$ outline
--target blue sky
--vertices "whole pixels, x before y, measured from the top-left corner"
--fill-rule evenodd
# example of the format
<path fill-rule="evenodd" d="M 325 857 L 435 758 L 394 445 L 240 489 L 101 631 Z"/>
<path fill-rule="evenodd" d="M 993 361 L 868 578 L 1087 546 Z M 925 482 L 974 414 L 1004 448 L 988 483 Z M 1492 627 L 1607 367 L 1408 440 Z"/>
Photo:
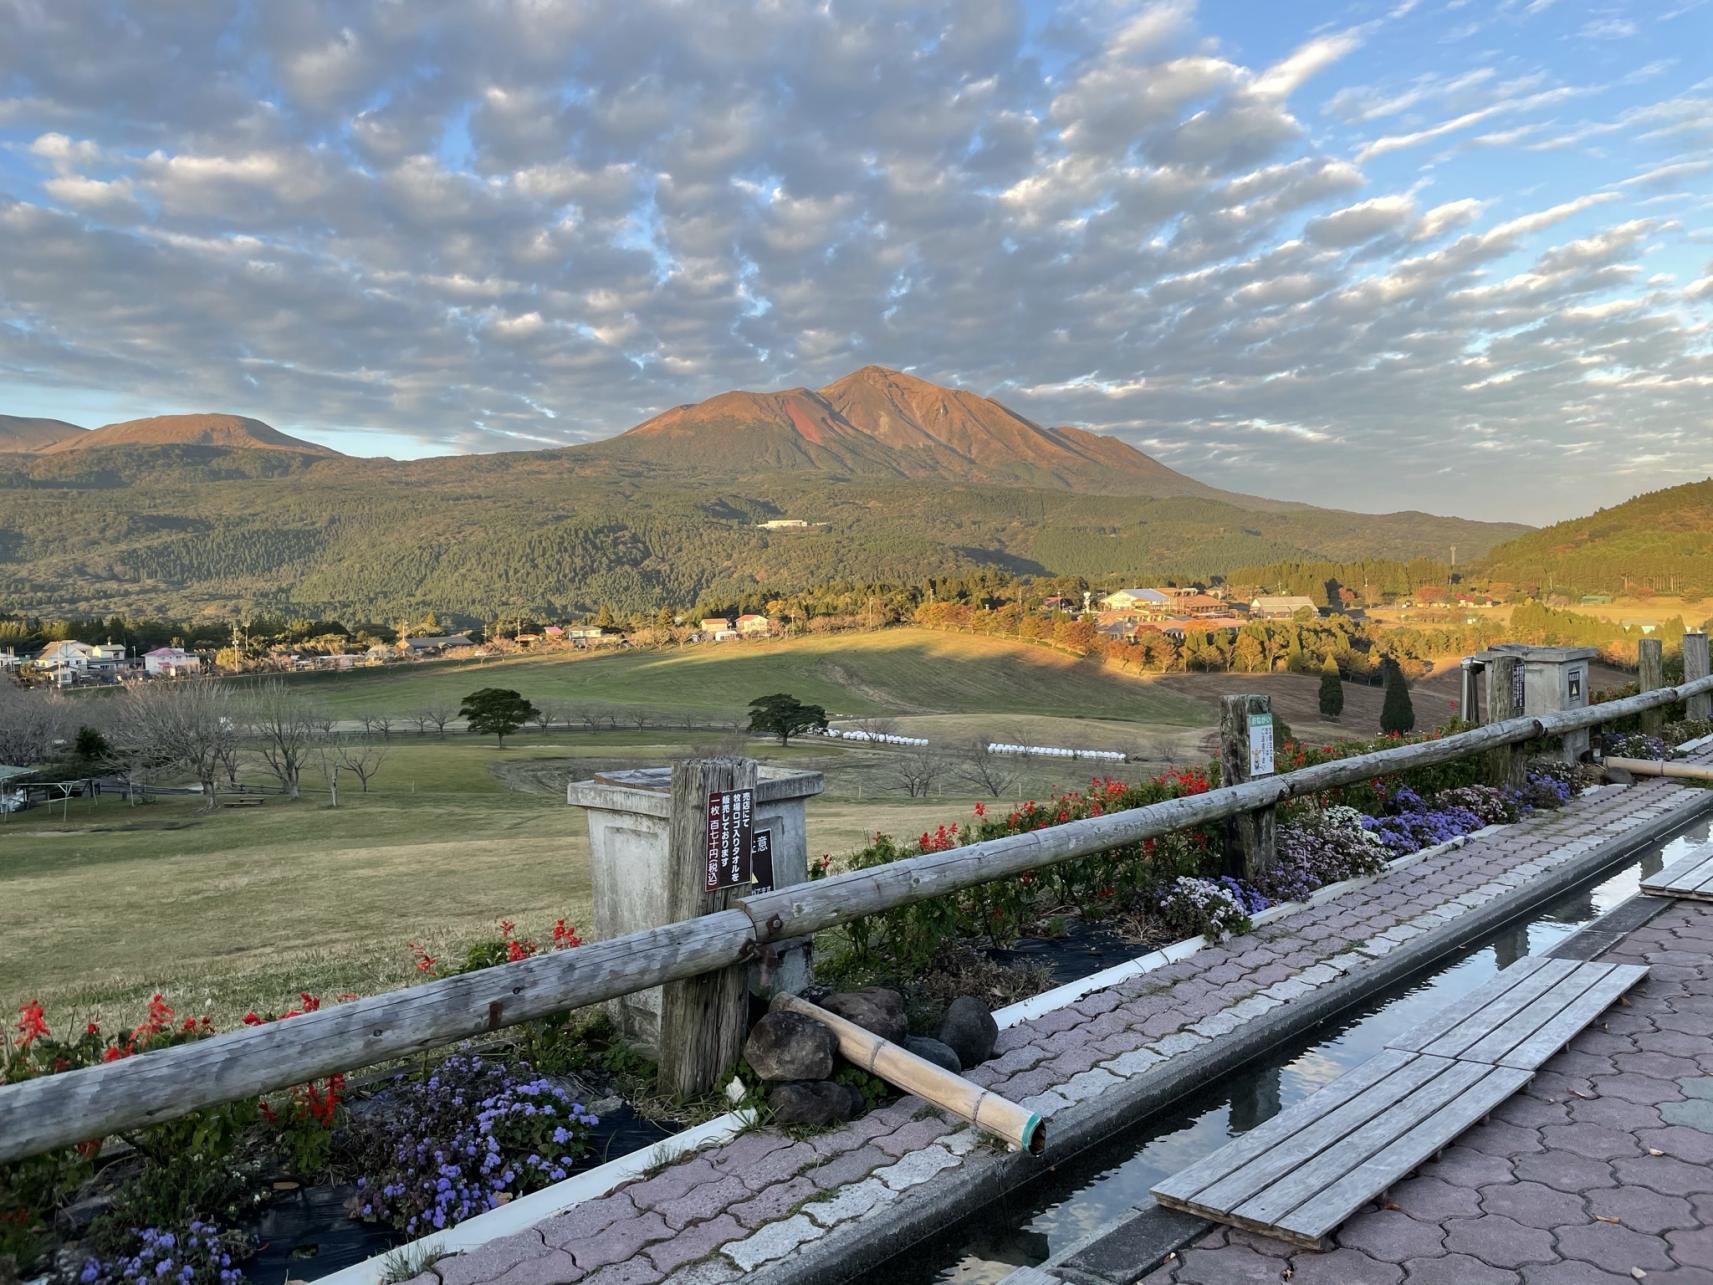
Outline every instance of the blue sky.
<path fill-rule="evenodd" d="M 1411 508 L 1542 522 L 1713 473 L 1713 4 L 1516 0 L 1402 0 L 1359 4 L 935 2 L 740 6 L 492 0 L 487 4 L 0 1 L 0 411 L 97 423 L 186 409 L 241 412 L 352 453 L 404 456 L 576 443 L 620 431 L 664 408 L 734 387 L 818 386 L 871 361 L 996 396 L 1034 419 L 1110 431 L 1190 474 L 1236 489 L 1364 509 Z"/>

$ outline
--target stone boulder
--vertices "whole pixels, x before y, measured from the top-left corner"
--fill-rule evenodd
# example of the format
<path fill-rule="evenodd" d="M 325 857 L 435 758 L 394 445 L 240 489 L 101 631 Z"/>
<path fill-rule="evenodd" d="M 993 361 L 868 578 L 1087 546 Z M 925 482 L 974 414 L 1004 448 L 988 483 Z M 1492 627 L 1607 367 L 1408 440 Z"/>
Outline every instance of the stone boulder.
<path fill-rule="evenodd" d="M 783 1126 L 824 1126 L 848 1121 L 854 1115 L 853 1092 L 849 1087 L 827 1080 L 780 1083 L 770 1091 L 768 1102 L 773 1114 L 772 1123 Z"/>
<path fill-rule="evenodd" d="M 903 998 L 898 992 L 872 986 L 858 991 L 834 993 L 820 1002 L 821 1007 L 889 1041 L 901 1044 L 909 1032 Z"/>
<path fill-rule="evenodd" d="M 910 1036 L 903 1041 L 903 1047 L 917 1056 L 955 1074 L 961 1074 L 963 1068 L 960 1058 L 954 1049 L 939 1040 L 924 1037 Z"/>
<path fill-rule="evenodd" d="M 769 1081 L 825 1081 L 832 1074 L 837 1052 L 837 1039 L 827 1026 L 806 1016 L 784 1011 L 767 1012 L 752 1028 L 743 1050 L 744 1058 L 756 1074 Z"/>
<path fill-rule="evenodd" d="M 954 1051 L 963 1067 L 968 1068 L 979 1064 L 991 1056 L 998 1036 L 998 1026 L 987 1006 L 976 998 L 965 996 L 955 999 L 948 1007 L 939 1026 L 938 1039 Z"/>

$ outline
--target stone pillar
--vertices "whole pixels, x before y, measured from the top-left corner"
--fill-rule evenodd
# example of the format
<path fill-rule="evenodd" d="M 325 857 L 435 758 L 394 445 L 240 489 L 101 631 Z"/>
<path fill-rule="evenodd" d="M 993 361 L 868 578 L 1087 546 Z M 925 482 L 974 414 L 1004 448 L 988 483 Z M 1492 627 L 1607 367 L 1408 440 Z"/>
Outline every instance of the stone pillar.
<path fill-rule="evenodd" d="M 1693 632 L 1684 634 L 1682 646 L 1686 682 L 1710 676 L 1710 651 L 1708 634 Z M 1693 721 L 1705 721 L 1713 718 L 1713 694 L 1705 693 L 1689 697 L 1686 703 L 1686 717 Z"/>
<path fill-rule="evenodd" d="M 1270 697 L 1262 695 L 1230 695 L 1222 697 L 1221 735 L 1221 785 L 1235 784 L 1274 772 Z M 1226 820 L 1226 873 L 1249 880 L 1276 866 L 1276 808 L 1268 806 Z M 1250 716 L 1267 716 L 1265 732 L 1257 730 L 1252 737 Z"/>
<path fill-rule="evenodd" d="M 660 767 L 597 774 L 593 779 L 569 784 L 567 802 L 585 809 L 589 835 L 596 938 L 604 939 L 677 921 L 681 911 L 671 870 L 672 768 Z M 755 783 L 754 824 L 758 838 L 766 831 L 773 862 L 775 887 L 789 886 L 807 879 L 806 801 L 825 789 L 821 773 L 790 771 L 763 765 L 758 768 Z M 609 1001 L 608 1010 L 621 1035 L 652 1050 L 659 1049 L 661 988 L 652 988 Z M 809 961 L 806 939 L 775 944 L 776 959 L 750 967 L 751 988 L 765 995 L 778 991 L 799 991 L 808 983 Z M 697 880 L 690 891 L 700 896 L 704 884 Z"/>
<path fill-rule="evenodd" d="M 1589 668 L 1597 653 L 1594 648 L 1535 646 L 1519 644 L 1503 644 L 1478 654 L 1476 658 L 1487 666 L 1489 675 L 1487 690 L 1490 701 L 1501 685 L 1513 696 L 1503 717 L 1494 706 L 1488 721 L 1521 715 L 1540 716 L 1567 710 L 1585 708 L 1589 703 Z M 1564 734 L 1560 741 L 1565 762 L 1578 762 L 1588 749 L 1589 737 L 1586 730 Z M 1511 657 L 1517 664 L 1508 683 L 1498 684 L 1492 674 L 1496 661 Z"/>

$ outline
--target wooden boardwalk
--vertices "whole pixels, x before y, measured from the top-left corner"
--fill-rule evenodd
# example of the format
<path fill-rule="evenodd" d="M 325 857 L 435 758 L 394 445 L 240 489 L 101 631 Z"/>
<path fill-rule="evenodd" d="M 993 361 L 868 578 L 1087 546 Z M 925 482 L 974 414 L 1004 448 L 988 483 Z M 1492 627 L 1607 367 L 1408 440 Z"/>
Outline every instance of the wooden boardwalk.
<path fill-rule="evenodd" d="M 1696 849 L 1683 859 L 1665 868 L 1658 874 L 1643 881 L 1640 886 L 1642 892 L 1651 895 L 1713 901 L 1713 843 Z"/>
<path fill-rule="evenodd" d="M 1539 1066 L 1646 974 L 1644 967 L 1530 958 L 1503 972 L 1335 1082 L 1152 1189 L 1161 1204 L 1311 1248 L 1324 1248 L 1328 1236 L 1360 1208 L 1413 1171 L 1525 1085 Z"/>

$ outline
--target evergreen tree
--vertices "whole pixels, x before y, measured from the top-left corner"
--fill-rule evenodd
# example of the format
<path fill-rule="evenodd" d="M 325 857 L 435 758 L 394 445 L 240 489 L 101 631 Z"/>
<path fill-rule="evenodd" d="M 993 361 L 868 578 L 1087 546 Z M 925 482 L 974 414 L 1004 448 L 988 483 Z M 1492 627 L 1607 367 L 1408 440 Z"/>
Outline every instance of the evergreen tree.
<path fill-rule="evenodd" d="M 750 702 L 749 731 L 777 735 L 781 746 L 786 745 L 790 736 L 809 730 L 825 730 L 828 720 L 823 707 L 803 703 L 788 694 L 778 693 L 757 698 Z"/>
<path fill-rule="evenodd" d="M 1344 698 L 1341 679 L 1336 661 L 1329 656 L 1324 664 L 1319 689 L 1319 710 L 1323 717 L 1335 721 L 1341 716 L 1344 706 Z"/>
<path fill-rule="evenodd" d="M 480 735 L 495 734 L 502 749 L 504 736 L 516 731 L 537 714 L 536 708 L 516 691 L 507 689 L 485 688 L 467 696 L 460 705 L 460 715 L 466 719 L 469 731 Z"/>
<path fill-rule="evenodd" d="M 1403 734 L 1412 730 L 1415 725 L 1415 717 L 1409 691 L 1401 668 L 1395 660 L 1388 658 L 1383 663 L 1385 674 L 1385 689 L 1381 720 L 1381 727 L 1384 732 Z"/>

